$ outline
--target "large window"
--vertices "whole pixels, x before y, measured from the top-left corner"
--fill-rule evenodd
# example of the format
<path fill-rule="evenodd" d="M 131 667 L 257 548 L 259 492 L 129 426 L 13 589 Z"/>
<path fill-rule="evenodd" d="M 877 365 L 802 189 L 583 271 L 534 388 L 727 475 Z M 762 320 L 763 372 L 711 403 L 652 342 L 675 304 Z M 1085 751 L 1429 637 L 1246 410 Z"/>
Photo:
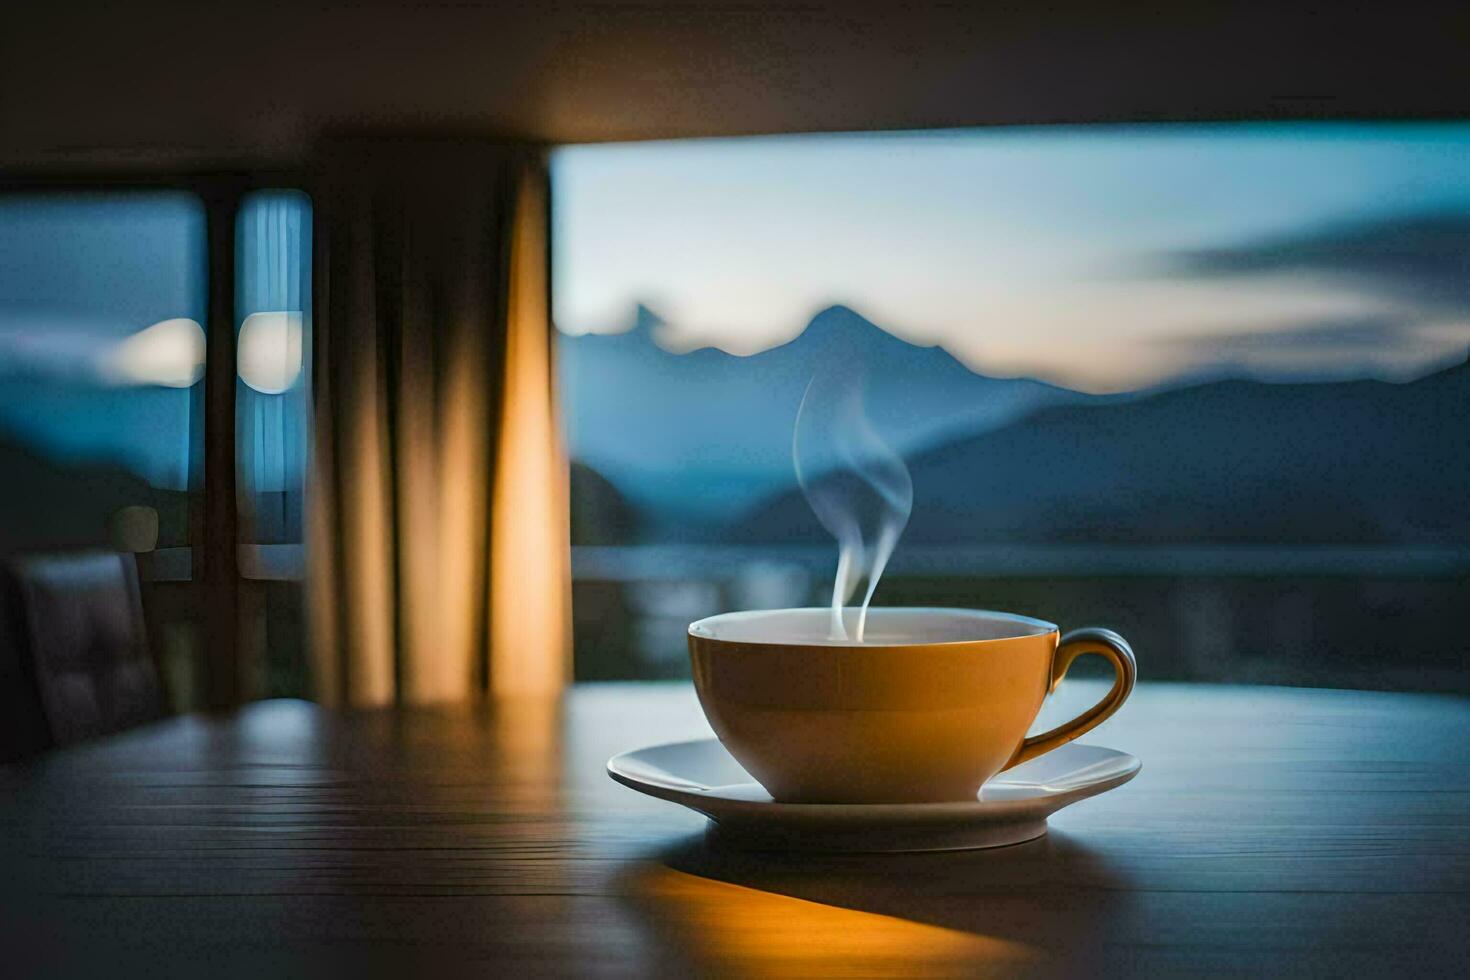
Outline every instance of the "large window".
<path fill-rule="evenodd" d="M 1459 617 L 1470 574 L 1470 133 L 1464 125 L 1127 127 L 695 141 L 563 148 L 554 159 L 555 316 L 572 473 L 577 672 L 580 677 L 682 676 L 685 627 L 691 619 L 730 608 L 828 603 L 838 558 L 821 495 L 843 482 L 843 434 L 817 428 L 806 444 L 805 495 L 792 468 L 793 435 L 804 391 L 857 390 L 874 435 L 907 461 L 913 511 L 872 600 L 881 604 L 950 604 L 1009 609 L 1070 625 L 1109 624 L 1132 638 L 1149 677 L 1378 686 L 1424 683 L 1470 689 Z"/>
<path fill-rule="evenodd" d="M 235 692 L 244 697 L 305 693 L 301 595 L 304 485 L 308 445 L 307 364 L 310 343 L 311 209 L 307 196 L 294 190 L 229 191 L 222 181 L 204 181 L 215 211 L 192 191 L 133 188 L 101 191 L 8 189 L 0 196 L 0 559 L 14 552 L 109 548 L 136 554 L 151 641 L 177 708 L 200 704 L 211 658 L 229 654 Z M 207 495 L 222 491 L 206 483 L 206 414 L 211 406 L 227 411 L 234 396 L 235 507 L 237 580 L 210 587 L 202 583 L 203 550 L 223 544 L 205 534 Z M 233 291 L 237 379 L 232 390 L 206 390 L 211 288 Z M 210 220 L 234 230 L 234 271 L 227 283 L 210 283 L 210 270 L 221 266 L 210 253 Z M 209 649 L 203 616 L 220 608 L 234 608 L 237 642 L 229 652 Z M 221 587 L 236 592 L 227 603 L 207 590 Z"/>

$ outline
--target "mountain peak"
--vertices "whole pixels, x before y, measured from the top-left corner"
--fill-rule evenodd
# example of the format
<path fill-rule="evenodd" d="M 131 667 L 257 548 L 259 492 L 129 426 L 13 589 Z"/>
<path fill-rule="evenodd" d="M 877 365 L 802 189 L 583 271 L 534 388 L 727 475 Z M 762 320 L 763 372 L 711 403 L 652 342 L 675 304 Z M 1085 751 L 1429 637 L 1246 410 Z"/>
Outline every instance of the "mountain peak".
<path fill-rule="evenodd" d="M 639 301 L 635 307 L 632 327 L 627 332 L 634 335 L 653 336 L 666 325 L 666 321 L 648 306 Z"/>
<path fill-rule="evenodd" d="M 933 346 L 912 343 L 891 333 L 849 307 L 836 303 L 817 312 L 794 342 L 834 349 L 834 353 L 844 350 L 863 351 L 878 351 L 905 348 L 925 349 Z"/>
<path fill-rule="evenodd" d="M 819 311 L 813 315 L 802 334 L 825 335 L 847 335 L 863 332 L 875 332 L 891 337 L 887 332 L 851 308 L 840 304 L 834 304 Z"/>

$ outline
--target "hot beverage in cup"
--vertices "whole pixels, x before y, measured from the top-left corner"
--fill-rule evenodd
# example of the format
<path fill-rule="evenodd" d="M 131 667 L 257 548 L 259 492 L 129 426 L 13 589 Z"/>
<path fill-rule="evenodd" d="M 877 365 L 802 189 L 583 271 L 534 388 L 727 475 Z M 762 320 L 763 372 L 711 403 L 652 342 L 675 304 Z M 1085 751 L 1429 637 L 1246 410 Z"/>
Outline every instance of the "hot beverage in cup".
<path fill-rule="evenodd" d="M 709 722 L 730 753 L 777 801 L 793 803 L 906 803 L 974 800 L 984 782 L 999 772 L 1081 736 L 1115 712 L 1133 689 L 1136 671 L 1132 650 L 1119 635 L 1103 629 L 1080 629 L 1062 637 L 1051 623 L 1005 613 L 956 609 L 880 608 L 868 609 L 862 640 L 834 638 L 831 609 L 808 608 L 728 613 L 698 621 L 688 629 L 696 690 Z M 1089 652 L 1108 658 L 1116 672 L 1112 689 L 1096 706 L 1053 730 L 1027 738 L 1047 693 L 1056 687 L 1075 658 Z"/>

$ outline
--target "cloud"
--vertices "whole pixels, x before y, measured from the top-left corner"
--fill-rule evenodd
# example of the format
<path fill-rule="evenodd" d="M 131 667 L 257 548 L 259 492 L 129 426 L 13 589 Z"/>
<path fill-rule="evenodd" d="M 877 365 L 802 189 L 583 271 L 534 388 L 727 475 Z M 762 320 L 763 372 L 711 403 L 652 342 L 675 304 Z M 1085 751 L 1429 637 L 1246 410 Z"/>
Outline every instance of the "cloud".
<path fill-rule="evenodd" d="M 1451 324 L 1446 327 L 1426 327 L 1411 319 L 1384 315 L 1306 322 L 1282 329 L 1225 331 L 1171 335 L 1156 339 L 1156 345 L 1199 365 L 1207 365 L 1208 375 L 1245 375 L 1283 380 L 1315 380 L 1365 376 L 1402 380 L 1463 360 L 1470 341 L 1470 324 Z"/>
<path fill-rule="evenodd" d="M 1367 222 L 1321 226 L 1296 234 L 1267 239 L 1240 246 L 1175 253 L 1167 262 L 1172 272 L 1198 276 L 1234 276 L 1302 274 L 1342 278 L 1422 307 L 1459 313 L 1470 310 L 1470 212 L 1435 212 L 1399 216 Z"/>
<path fill-rule="evenodd" d="M 1159 338 L 1158 342 L 1167 346 L 1222 352 L 1253 352 L 1331 353 L 1359 351 L 1376 351 L 1420 344 L 1422 340 L 1414 328 L 1400 319 L 1384 316 L 1369 316 L 1354 319 L 1305 324 L 1274 331 L 1243 331 L 1180 335 Z"/>
<path fill-rule="evenodd" d="M 84 385 L 158 385 L 166 387 L 189 387 L 202 377 L 205 354 L 205 338 L 201 325 L 189 318 L 171 318 L 127 335 L 101 330 L 84 318 L 72 319 L 63 315 L 20 317 L 0 307 L 0 381 L 21 380 Z"/>

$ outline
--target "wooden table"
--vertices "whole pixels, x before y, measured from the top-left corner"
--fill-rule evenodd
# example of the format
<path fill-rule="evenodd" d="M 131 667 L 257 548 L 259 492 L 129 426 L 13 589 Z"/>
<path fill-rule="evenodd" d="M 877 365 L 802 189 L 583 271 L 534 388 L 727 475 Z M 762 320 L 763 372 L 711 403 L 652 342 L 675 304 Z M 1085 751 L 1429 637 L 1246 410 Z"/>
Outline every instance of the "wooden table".
<path fill-rule="evenodd" d="M 1046 839 L 997 851 L 899 856 L 809 856 L 726 853 L 705 847 L 700 817 L 617 786 L 603 774 L 603 760 L 619 750 L 708 732 L 687 685 L 600 685 L 575 688 L 561 704 L 511 703 L 473 709 L 336 714 L 299 701 L 258 702 L 229 717 L 184 717 L 0 771 L 0 975 L 283 976 L 349 970 L 422 975 L 751 975 L 1284 974 L 1425 976 L 1463 971 L 1470 945 L 1470 701 L 1440 696 L 1143 684 L 1122 713 L 1086 739 L 1137 753 L 1145 769 L 1130 785 L 1057 814 Z M 1066 715 L 1098 689 L 1077 681 L 1046 711 Z"/>

